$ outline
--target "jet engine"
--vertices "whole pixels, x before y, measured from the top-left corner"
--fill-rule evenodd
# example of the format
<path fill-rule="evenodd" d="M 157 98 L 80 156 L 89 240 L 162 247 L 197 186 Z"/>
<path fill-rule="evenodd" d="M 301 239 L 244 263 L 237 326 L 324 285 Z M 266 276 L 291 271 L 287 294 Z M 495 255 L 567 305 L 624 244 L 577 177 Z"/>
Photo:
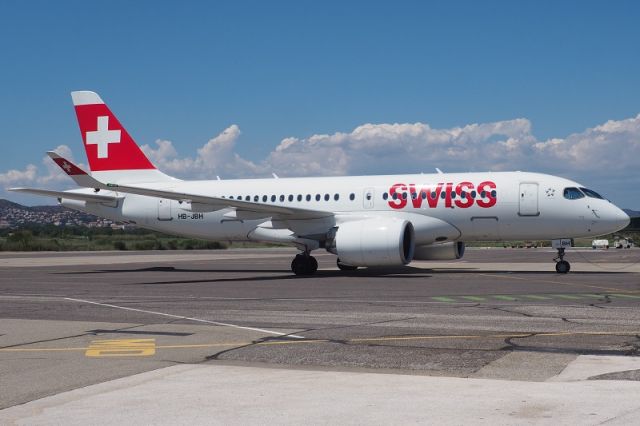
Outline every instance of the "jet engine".
<path fill-rule="evenodd" d="M 407 265 L 413 258 L 415 243 L 414 227 L 409 221 L 392 218 L 373 218 L 343 223 L 331 230 L 327 237 L 326 250 L 339 256 L 340 262 L 354 266 L 376 266 Z"/>
<path fill-rule="evenodd" d="M 420 246 L 416 247 L 414 256 L 414 260 L 453 260 L 462 258 L 464 254 L 465 248 L 464 242 L 448 242 L 446 243 L 435 244 Z"/>

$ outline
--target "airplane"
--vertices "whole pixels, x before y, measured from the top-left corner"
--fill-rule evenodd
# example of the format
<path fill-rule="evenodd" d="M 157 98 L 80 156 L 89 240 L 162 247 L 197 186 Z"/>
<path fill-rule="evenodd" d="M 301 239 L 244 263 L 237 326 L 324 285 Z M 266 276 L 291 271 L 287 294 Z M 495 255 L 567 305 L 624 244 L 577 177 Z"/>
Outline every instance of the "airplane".
<path fill-rule="evenodd" d="M 312 276 L 319 267 L 311 252 L 321 248 L 336 255 L 338 268 L 345 271 L 365 267 L 406 265 L 415 260 L 454 260 L 464 256 L 465 242 L 507 240 L 553 240 L 559 254 L 555 259 L 557 273 L 568 273 L 571 265 L 563 258 L 570 238 L 589 237 L 615 232 L 627 226 L 631 220 L 623 211 L 596 192 L 568 179 L 546 174 L 522 172 L 442 173 L 368 176 L 211 180 L 182 180 L 166 175 L 155 167 L 97 93 L 89 91 L 77 91 L 71 93 L 90 170 L 90 174 L 56 153 L 49 152 L 49 156 L 71 177 L 80 188 L 64 191 L 24 188 L 14 188 L 10 190 L 58 198 L 60 205 L 102 217 L 170 234 L 220 241 L 250 241 L 284 243 L 300 249 L 290 264 L 294 275 Z"/>

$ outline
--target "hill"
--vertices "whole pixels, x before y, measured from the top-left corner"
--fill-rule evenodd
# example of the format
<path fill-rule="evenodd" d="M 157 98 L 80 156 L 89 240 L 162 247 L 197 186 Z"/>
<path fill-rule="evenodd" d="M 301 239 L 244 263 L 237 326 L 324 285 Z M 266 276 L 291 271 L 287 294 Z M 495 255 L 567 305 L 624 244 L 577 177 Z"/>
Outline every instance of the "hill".
<path fill-rule="evenodd" d="M 636 217 L 640 217 L 640 211 L 637 211 L 629 209 L 621 209 L 632 218 Z"/>
<path fill-rule="evenodd" d="M 7 228 L 14 229 L 29 225 L 58 225 L 56 226 L 69 225 L 88 226 L 100 221 L 95 216 L 58 206 L 26 206 L 3 199 L 0 199 L 0 228 Z"/>

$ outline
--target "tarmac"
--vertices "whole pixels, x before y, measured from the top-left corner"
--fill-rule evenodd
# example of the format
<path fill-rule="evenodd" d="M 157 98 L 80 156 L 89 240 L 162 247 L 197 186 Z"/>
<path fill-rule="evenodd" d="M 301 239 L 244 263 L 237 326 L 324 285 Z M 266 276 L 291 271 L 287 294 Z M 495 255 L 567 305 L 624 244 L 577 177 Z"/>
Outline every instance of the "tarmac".
<path fill-rule="evenodd" d="M 345 273 L 336 268 L 334 255 L 318 254 L 320 269 L 315 277 L 294 277 L 288 268 L 295 251 L 284 249 L 254 249 L 195 252 L 0 253 L 0 424 L 95 424 L 150 423 L 168 424 L 291 423 L 400 424 L 406 422 L 532 424 L 630 424 L 640 415 L 640 309 L 640 250 L 571 250 L 567 255 L 573 271 L 563 276 L 552 271 L 554 252 L 548 249 L 469 249 L 462 260 L 445 262 L 415 262 L 405 268 L 365 269 Z"/>

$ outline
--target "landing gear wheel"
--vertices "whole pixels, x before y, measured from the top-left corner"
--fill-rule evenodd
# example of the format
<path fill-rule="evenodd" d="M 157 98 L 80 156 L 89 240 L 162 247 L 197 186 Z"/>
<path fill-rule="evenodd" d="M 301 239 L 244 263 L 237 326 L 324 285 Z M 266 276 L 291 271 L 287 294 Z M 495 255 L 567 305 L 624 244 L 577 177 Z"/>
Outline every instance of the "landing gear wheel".
<path fill-rule="evenodd" d="M 558 273 L 565 274 L 569 272 L 570 270 L 570 264 L 569 262 L 564 260 L 565 250 L 564 248 L 558 248 L 558 256 L 553 260 L 556 261 L 556 272 Z"/>
<path fill-rule="evenodd" d="M 291 269 L 295 275 L 312 275 L 316 272 L 318 268 L 318 264 L 316 259 L 308 254 L 298 254 L 293 260 L 291 264 Z"/>
<path fill-rule="evenodd" d="M 569 272 L 570 270 L 570 264 L 568 261 L 562 260 L 556 263 L 556 272 L 558 273 L 565 274 Z"/>
<path fill-rule="evenodd" d="M 338 257 L 337 262 L 337 266 L 340 270 L 345 271 L 351 271 L 356 270 L 359 268 L 356 266 L 350 265 L 342 263 L 340 259 Z"/>

